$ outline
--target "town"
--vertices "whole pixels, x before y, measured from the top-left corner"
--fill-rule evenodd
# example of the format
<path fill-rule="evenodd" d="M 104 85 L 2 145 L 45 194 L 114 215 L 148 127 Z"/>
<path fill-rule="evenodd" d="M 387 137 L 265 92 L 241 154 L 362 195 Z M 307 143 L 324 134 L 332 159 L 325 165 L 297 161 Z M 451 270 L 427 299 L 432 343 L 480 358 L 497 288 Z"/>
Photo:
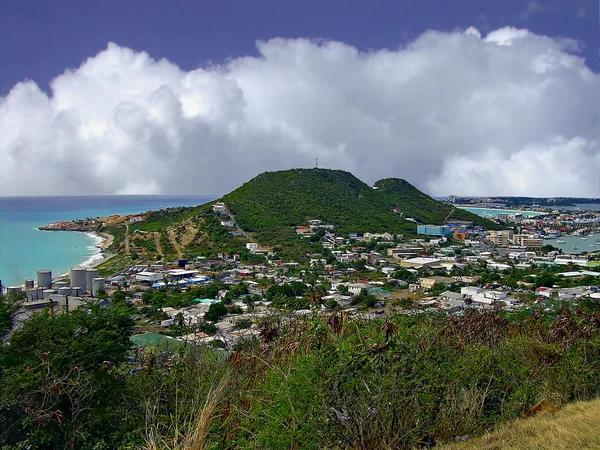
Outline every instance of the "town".
<path fill-rule="evenodd" d="M 140 348 L 166 343 L 206 344 L 231 349 L 249 339 L 258 338 L 263 321 L 274 315 L 292 318 L 309 314 L 330 315 L 340 311 L 353 320 L 367 320 L 396 313 L 412 315 L 438 311 L 460 316 L 467 308 L 519 310 L 539 305 L 549 310 L 566 301 L 585 298 L 600 300 L 600 254 L 593 251 L 600 242 L 595 236 L 600 220 L 599 212 L 550 212 L 531 218 L 518 214 L 499 214 L 495 221 L 506 229 L 487 231 L 469 221 L 453 221 L 443 225 L 415 225 L 415 235 L 369 232 L 338 235 L 334 226 L 316 218 L 294 228 L 298 240 L 309 241 L 320 250 L 297 261 L 279 259 L 274 251 L 256 242 L 247 242 L 245 254 L 220 252 L 210 257 L 181 258 L 176 261 L 140 262 L 102 278 L 98 269 L 73 268 L 68 278 L 52 280 L 50 271 L 39 270 L 37 283 L 28 279 L 23 286 L 8 286 L 7 292 L 23 292 L 25 313 L 48 306 L 59 313 L 94 300 L 128 302 L 135 308 L 136 334 L 131 340 Z M 225 203 L 214 203 L 211 210 L 222 227 L 237 236 L 240 232 Z M 545 239 L 554 239 L 559 245 L 567 239 L 577 239 L 582 249 L 563 250 L 545 243 Z M 73 229 L 69 222 L 53 226 L 63 229 Z M 143 248 L 135 249 L 143 259 Z M 143 220 L 128 217 L 128 222 Z"/>

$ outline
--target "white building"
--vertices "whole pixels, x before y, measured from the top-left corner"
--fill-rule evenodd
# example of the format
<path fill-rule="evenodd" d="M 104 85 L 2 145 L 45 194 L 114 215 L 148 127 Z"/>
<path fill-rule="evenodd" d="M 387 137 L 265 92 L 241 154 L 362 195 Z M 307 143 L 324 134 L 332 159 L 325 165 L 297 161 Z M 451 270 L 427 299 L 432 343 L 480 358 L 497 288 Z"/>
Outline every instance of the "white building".
<path fill-rule="evenodd" d="M 140 272 L 135 275 L 135 278 L 137 282 L 152 282 L 162 281 L 163 279 L 163 274 L 161 273 L 143 271 L 145 272 Z"/>

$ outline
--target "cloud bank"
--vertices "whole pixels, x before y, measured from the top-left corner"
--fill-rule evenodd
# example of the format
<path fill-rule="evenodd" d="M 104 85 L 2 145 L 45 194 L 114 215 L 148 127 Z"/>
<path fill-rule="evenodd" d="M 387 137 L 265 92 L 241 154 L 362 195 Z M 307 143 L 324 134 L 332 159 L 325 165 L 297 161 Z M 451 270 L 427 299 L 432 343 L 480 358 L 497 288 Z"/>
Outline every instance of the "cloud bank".
<path fill-rule="evenodd" d="M 49 96 L 32 81 L 19 82 L 0 102 L 0 195 L 144 194 L 171 193 L 225 193 L 263 171 L 312 166 L 318 157 L 320 167 L 347 169 L 369 184 L 383 177 L 403 177 L 433 195 L 599 196 L 600 152 L 598 147 L 600 78 L 586 66 L 573 41 L 536 35 L 526 30 L 503 28 L 483 36 L 474 28 L 447 33 L 429 31 L 398 49 L 364 52 L 340 42 L 277 39 L 257 43 L 259 56 L 235 58 L 222 64 L 184 71 L 167 60 L 154 60 L 147 54 L 112 44 L 74 70 L 68 70 L 53 80 Z"/>

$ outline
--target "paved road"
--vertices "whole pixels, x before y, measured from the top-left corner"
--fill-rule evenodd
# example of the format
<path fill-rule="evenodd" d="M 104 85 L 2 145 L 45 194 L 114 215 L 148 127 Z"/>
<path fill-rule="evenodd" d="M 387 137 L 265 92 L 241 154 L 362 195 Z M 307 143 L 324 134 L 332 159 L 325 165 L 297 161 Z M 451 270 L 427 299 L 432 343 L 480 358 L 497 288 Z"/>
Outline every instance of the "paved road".
<path fill-rule="evenodd" d="M 248 233 L 241 229 L 237 223 L 234 216 L 230 211 L 227 206 L 226 204 L 225 206 L 225 210 L 226 214 L 230 217 L 230 219 L 234 224 L 235 229 L 243 235 L 247 239 L 252 241 L 253 237 Z"/>

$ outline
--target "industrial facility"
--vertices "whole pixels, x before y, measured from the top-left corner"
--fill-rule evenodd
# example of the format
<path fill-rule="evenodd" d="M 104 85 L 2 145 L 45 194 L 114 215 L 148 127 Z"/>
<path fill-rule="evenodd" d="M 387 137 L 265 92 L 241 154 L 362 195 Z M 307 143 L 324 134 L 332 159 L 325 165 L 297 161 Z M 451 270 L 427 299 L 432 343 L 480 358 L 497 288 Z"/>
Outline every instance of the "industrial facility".
<path fill-rule="evenodd" d="M 90 297 L 96 297 L 101 289 L 105 289 L 106 283 L 105 278 L 100 277 L 98 269 L 81 267 L 75 267 L 69 270 L 68 281 L 62 281 L 54 280 L 52 276 L 52 271 L 48 270 L 37 270 L 37 280 L 30 279 L 24 280 L 23 285 L 10 286 L 4 287 L 0 280 L 0 293 L 21 292 L 25 293 L 25 300 L 24 307 L 29 308 L 49 306 L 51 296 L 57 295 L 65 297 L 67 296 L 78 297 L 86 295 Z"/>

